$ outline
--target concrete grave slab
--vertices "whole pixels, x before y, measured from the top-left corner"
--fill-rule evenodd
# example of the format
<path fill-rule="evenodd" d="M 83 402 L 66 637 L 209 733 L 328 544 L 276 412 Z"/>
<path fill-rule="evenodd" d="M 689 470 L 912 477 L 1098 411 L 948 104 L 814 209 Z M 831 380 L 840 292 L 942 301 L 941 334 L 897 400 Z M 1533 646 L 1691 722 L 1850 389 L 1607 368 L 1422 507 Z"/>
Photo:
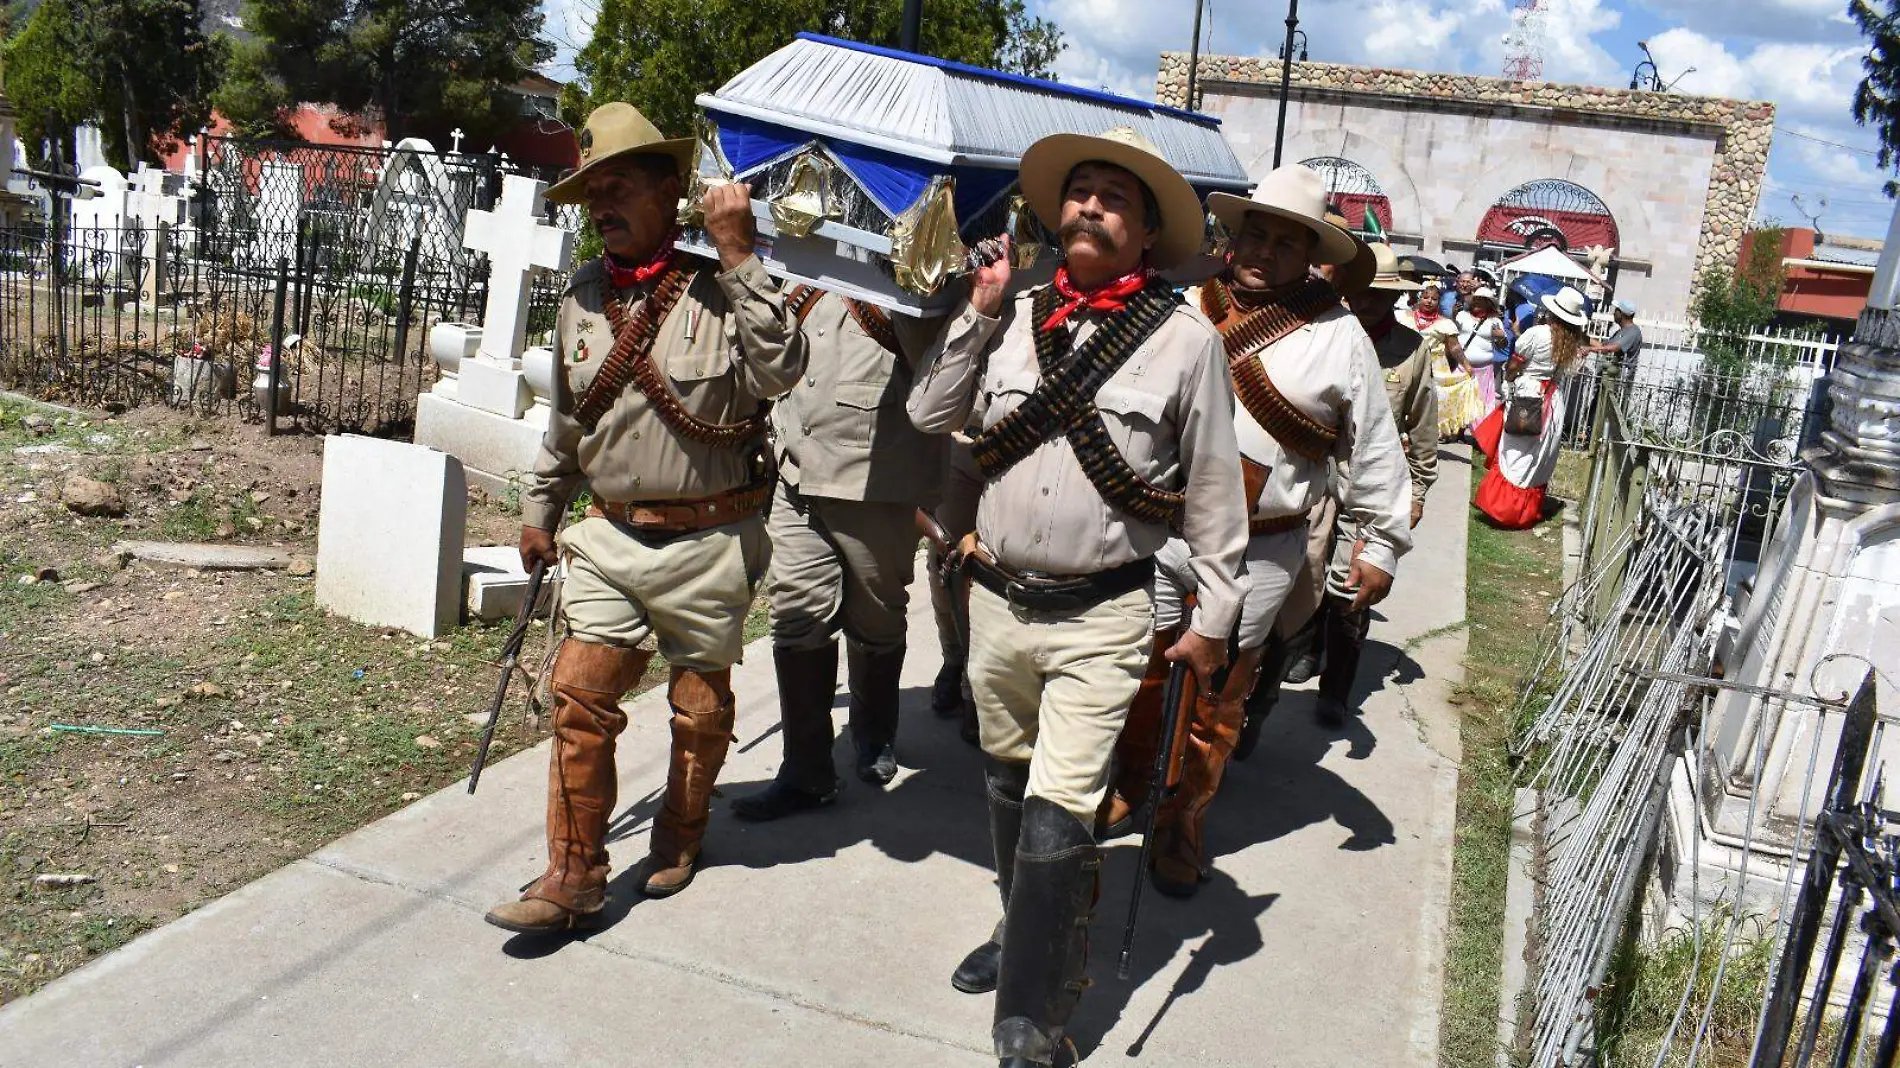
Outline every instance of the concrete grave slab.
<path fill-rule="evenodd" d="M 290 550 L 272 547 L 202 543 L 176 543 L 145 541 L 123 541 L 115 544 L 112 550 L 131 554 L 134 558 L 155 566 L 190 568 L 207 571 L 282 570 L 290 564 L 293 554 Z"/>
<path fill-rule="evenodd" d="M 514 619 L 526 594 L 530 578 L 521 566 L 518 548 L 511 546 L 470 547 L 464 551 L 463 568 L 466 592 L 465 604 L 469 619 L 490 622 Z M 563 579 L 561 568 L 557 566 L 547 576 L 543 584 L 537 616 L 545 616 L 558 599 Z"/>
<path fill-rule="evenodd" d="M 362 624 L 398 627 L 424 637 L 437 637 L 460 622 L 461 561 L 466 528 L 467 488 L 461 461 L 424 446 L 356 436 L 329 436 L 325 440 L 316 591 L 319 606 Z"/>

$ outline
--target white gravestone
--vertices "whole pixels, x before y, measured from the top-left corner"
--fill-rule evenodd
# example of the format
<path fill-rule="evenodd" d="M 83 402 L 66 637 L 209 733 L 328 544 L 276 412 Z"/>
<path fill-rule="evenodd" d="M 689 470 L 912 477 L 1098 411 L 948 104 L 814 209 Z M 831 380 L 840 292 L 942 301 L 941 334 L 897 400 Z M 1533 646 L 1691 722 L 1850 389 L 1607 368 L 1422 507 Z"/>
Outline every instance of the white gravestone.
<path fill-rule="evenodd" d="M 187 200 L 175 192 L 176 178 L 163 170 L 141 163 L 127 201 L 127 218 L 135 221 L 145 240 L 140 281 L 141 300 L 154 301 L 163 297 L 175 230 L 184 222 Z"/>
<path fill-rule="evenodd" d="M 80 193 L 71 201 L 71 234 L 68 250 L 68 264 L 82 268 L 90 278 L 112 277 L 119 270 L 121 234 L 127 223 L 128 184 L 124 175 L 109 166 L 88 167 L 79 173 Z"/>
<path fill-rule="evenodd" d="M 430 331 L 430 351 L 441 373 L 438 383 L 418 400 L 416 441 L 462 458 L 474 483 L 499 494 L 530 472 L 548 421 L 556 363 L 552 350 L 526 347 L 526 319 L 532 281 L 541 271 L 566 271 L 571 259 L 574 234 L 542 222 L 544 183 L 519 176 L 508 176 L 496 211 L 471 210 L 467 217 L 465 242 L 490 256 L 491 273 L 483 326 L 441 322 Z"/>
<path fill-rule="evenodd" d="M 437 637 L 458 624 L 461 608 L 463 553 L 466 530 L 467 489 L 462 464 L 453 457 L 421 446 L 357 436 L 330 436 L 325 439 L 317 566 L 316 596 L 319 607 L 365 625 L 397 627 L 427 638 Z"/>
<path fill-rule="evenodd" d="M 295 238 L 302 206 L 304 179 L 302 166 L 274 161 L 261 164 L 259 185 L 253 217 L 260 236 L 254 248 L 258 264 L 274 270 L 279 260 L 287 260 L 295 253 Z"/>

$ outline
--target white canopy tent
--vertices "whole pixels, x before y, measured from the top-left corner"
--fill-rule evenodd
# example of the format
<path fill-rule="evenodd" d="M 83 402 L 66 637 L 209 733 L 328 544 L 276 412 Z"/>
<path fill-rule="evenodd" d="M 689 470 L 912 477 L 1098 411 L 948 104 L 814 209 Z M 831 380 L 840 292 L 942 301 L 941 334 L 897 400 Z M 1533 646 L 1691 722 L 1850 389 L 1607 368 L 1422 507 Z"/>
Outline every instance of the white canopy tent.
<path fill-rule="evenodd" d="M 1501 263 L 1497 267 L 1504 285 L 1508 285 L 1512 277 L 1523 275 L 1538 275 L 1606 286 L 1606 280 L 1589 269 L 1577 263 L 1568 255 L 1556 247 L 1549 246 Z"/>

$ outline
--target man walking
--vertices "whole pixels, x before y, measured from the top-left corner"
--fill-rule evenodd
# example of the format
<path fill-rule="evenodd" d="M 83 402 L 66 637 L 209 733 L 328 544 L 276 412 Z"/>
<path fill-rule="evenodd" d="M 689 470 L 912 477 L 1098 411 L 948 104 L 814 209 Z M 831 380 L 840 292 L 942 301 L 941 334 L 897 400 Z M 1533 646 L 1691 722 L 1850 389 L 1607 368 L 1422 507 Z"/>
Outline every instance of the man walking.
<path fill-rule="evenodd" d="M 1632 300 L 1619 299 L 1612 305 L 1612 318 L 1616 329 L 1606 342 L 1585 346 L 1582 352 L 1612 357 L 1612 365 L 1621 381 L 1626 385 L 1633 379 L 1643 345 L 1642 331 L 1635 323 L 1637 307 Z"/>
<path fill-rule="evenodd" d="M 850 298 L 801 287 L 789 299 L 801 323 L 808 355 L 806 376 L 772 412 L 781 475 L 767 523 L 774 550 L 769 587 L 775 666 L 781 701 L 783 760 L 774 781 L 764 790 L 733 802 L 734 815 L 765 822 L 831 804 L 840 792 L 832 760 L 832 705 L 838 674 L 837 631 L 845 633 L 850 694 L 849 725 L 856 753 L 855 772 L 861 780 L 882 787 L 895 777 L 899 682 L 906 651 L 906 614 L 918 539 L 914 511 L 935 504 L 946 461 L 946 438 L 918 432 L 904 409 L 912 386 L 912 361 L 929 342 L 922 323 Z"/>
<path fill-rule="evenodd" d="M 804 347 L 786 303 L 753 254 L 755 232 L 747 185 L 711 188 L 704 198 L 705 229 L 719 256 L 718 268 L 674 251 L 677 207 L 693 139 L 667 139 L 631 105 L 615 102 L 594 110 L 578 137 L 580 168 L 547 194 L 557 203 L 584 203 L 607 251 L 575 272 L 558 312 L 554 411 L 524 497 L 523 564 L 567 562 L 559 614 L 567 630 L 552 671 L 554 733 L 547 805 L 548 867 L 520 898 L 494 907 L 486 919 L 507 930 L 540 935 L 598 923 L 606 898 L 606 831 L 616 803 L 615 740 L 627 723 L 618 701 L 641 678 L 652 654 L 641 646 L 652 635 L 669 664 L 672 748 L 663 805 L 655 817 L 641 888 L 648 897 L 666 897 L 688 886 L 696 871 L 714 783 L 727 752 L 735 716 L 729 669 L 741 656 L 743 622 L 771 552 L 761 514 L 769 495 L 764 402 L 791 389 L 804 365 Z M 555 535 L 570 501 L 584 484 L 593 494 L 588 517 Z"/>
<path fill-rule="evenodd" d="M 968 674 L 978 709 L 1003 916 L 994 936 L 961 965 L 953 982 L 967 991 L 996 990 L 993 1044 L 1003 1068 L 1050 1064 L 1066 1051 L 1065 1028 L 1084 986 L 1088 926 L 1101 862 L 1094 831 L 1111 754 L 1150 652 L 1154 555 L 1177 524 L 1202 593 L 1191 624 L 1165 656 L 1188 662 L 1201 680 L 1215 677 L 1245 589 L 1239 575 L 1246 534 L 1229 387 L 1216 333 L 1154 274 L 1196 254 L 1203 238 L 1203 211 L 1191 187 L 1138 133 L 1119 128 L 1101 136 L 1055 134 L 1032 145 L 1020 161 L 1023 194 L 1044 225 L 1057 234 L 1065 257 L 1053 282 L 1006 299 L 1008 256 L 983 269 L 909 401 L 912 419 L 925 432 L 950 433 L 979 417 L 973 453 L 985 480 L 963 565 L 971 576 Z"/>
<path fill-rule="evenodd" d="M 1377 603 L 1389 587 L 1397 558 L 1411 546 L 1407 520 L 1408 480 L 1371 344 L 1329 283 L 1310 274 L 1314 265 L 1348 263 L 1357 253 L 1352 235 L 1323 220 L 1325 190 L 1316 173 L 1294 164 L 1264 177 L 1251 200 L 1216 192 L 1207 207 L 1233 234 L 1230 269 L 1201 288 L 1198 303 L 1220 332 L 1239 407 L 1235 418 L 1250 518 L 1245 564 L 1251 588 L 1239 616 L 1233 667 L 1220 679 L 1205 679 L 1193 707 L 1179 789 L 1158 815 L 1152 878 L 1158 890 L 1171 896 L 1190 897 L 1205 877 L 1204 822 L 1244 723 L 1244 703 L 1254 683 L 1276 616 L 1303 567 L 1308 514 L 1326 495 L 1334 461 L 1342 467 L 1345 509 L 1359 519 L 1363 537 L 1348 566 L 1348 582 L 1361 604 Z M 1110 828 L 1125 826 L 1146 798 L 1141 775 L 1162 711 L 1158 700 L 1141 702 L 1123 738 L 1117 789 L 1107 815 Z M 1196 587 L 1164 558 L 1156 621 L 1163 629 L 1177 624 L 1181 599 Z M 1164 665 L 1150 663 L 1151 684 Z"/>

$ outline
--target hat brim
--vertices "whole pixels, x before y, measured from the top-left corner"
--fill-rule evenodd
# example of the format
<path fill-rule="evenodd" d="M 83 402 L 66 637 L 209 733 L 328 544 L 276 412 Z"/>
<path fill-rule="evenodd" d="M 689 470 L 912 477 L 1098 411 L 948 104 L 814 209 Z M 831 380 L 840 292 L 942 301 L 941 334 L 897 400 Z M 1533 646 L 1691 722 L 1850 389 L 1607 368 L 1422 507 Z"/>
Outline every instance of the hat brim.
<path fill-rule="evenodd" d="M 1587 328 L 1587 316 L 1580 310 L 1574 317 L 1559 306 L 1555 304 L 1552 298 L 1555 294 L 1547 294 L 1539 299 L 1539 307 L 1558 319 L 1578 328 Z"/>
<path fill-rule="evenodd" d="M 549 188 L 545 195 L 547 200 L 559 204 L 580 204 L 586 200 L 584 184 L 589 175 L 609 163 L 635 155 L 671 156 L 675 161 L 682 179 L 686 178 L 693 162 L 696 149 L 696 139 L 690 137 L 665 140 L 627 148 L 591 160 Z"/>
<path fill-rule="evenodd" d="M 1314 261 L 1315 265 L 1338 265 L 1350 262 L 1356 254 L 1357 241 L 1352 234 L 1334 225 L 1289 209 L 1280 208 L 1228 193 L 1218 192 L 1209 195 L 1206 209 L 1225 225 L 1231 233 L 1238 234 L 1248 213 L 1258 213 L 1272 215 L 1298 223 L 1315 233 L 1319 239 Z"/>
<path fill-rule="evenodd" d="M 1369 289 L 1394 292 L 1416 292 L 1422 289 L 1422 285 L 1399 276 L 1376 277 L 1368 286 Z"/>
<path fill-rule="evenodd" d="M 1148 266 L 1161 272 L 1184 263 L 1200 251 L 1207 230 L 1200 199 L 1188 182 L 1166 160 L 1130 144 L 1090 135 L 1066 133 L 1050 135 L 1037 141 L 1024 152 L 1020 164 L 1021 194 L 1047 230 L 1053 234 L 1060 232 L 1066 180 L 1075 167 L 1086 162 L 1100 162 L 1123 168 L 1140 179 L 1154 196 L 1161 214 L 1161 229 L 1148 256 Z"/>

